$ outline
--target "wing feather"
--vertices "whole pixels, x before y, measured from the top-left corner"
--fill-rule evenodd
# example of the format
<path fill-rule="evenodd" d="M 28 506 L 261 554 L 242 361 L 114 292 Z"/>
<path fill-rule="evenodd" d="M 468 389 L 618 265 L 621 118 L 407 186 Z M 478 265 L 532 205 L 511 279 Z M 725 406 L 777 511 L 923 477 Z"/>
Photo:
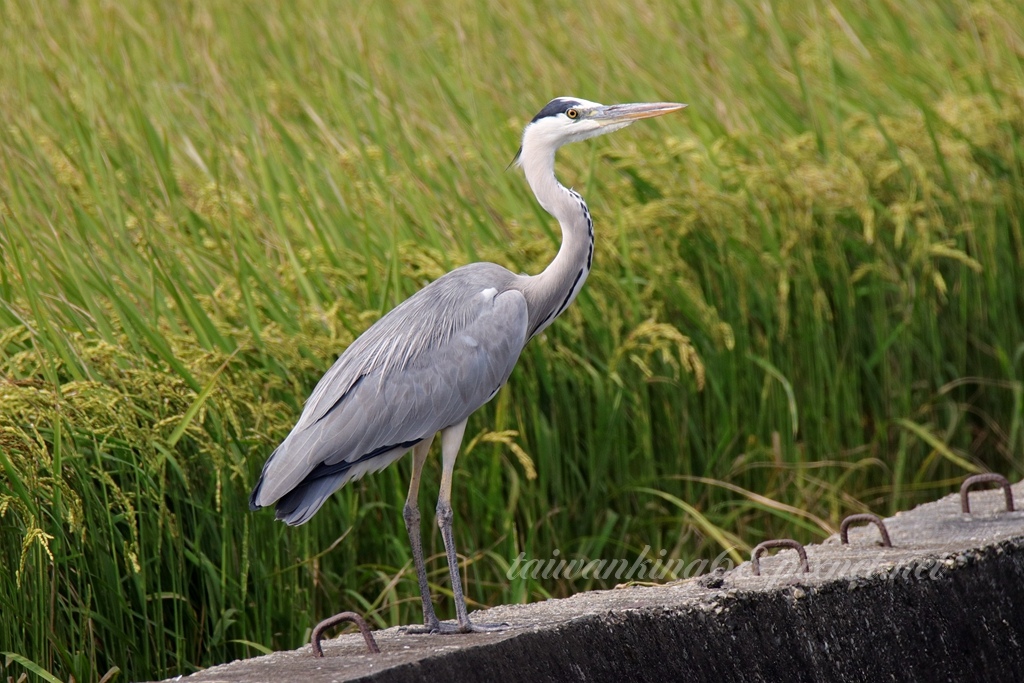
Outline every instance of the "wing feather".
<path fill-rule="evenodd" d="M 306 520 L 330 493 L 345 482 L 343 463 L 355 463 L 375 451 L 390 461 L 414 443 L 464 419 L 490 399 L 507 380 L 527 339 L 528 314 L 525 299 L 519 291 L 506 288 L 514 275 L 494 264 L 476 264 L 447 274 L 399 305 L 352 343 L 314 389 L 294 429 L 269 458 L 250 502 L 257 507 L 271 505 L 320 471 L 340 477 L 331 489 L 316 485 L 317 505 L 302 516 Z"/>

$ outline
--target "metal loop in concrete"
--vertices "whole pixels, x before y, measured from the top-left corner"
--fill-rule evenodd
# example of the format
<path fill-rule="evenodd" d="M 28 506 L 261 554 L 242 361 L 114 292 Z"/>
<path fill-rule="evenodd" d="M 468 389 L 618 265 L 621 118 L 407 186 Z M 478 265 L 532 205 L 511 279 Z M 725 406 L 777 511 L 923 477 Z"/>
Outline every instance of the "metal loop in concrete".
<path fill-rule="evenodd" d="M 880 532 L 883 547 L 892 547 L 890 537 L 883 521 L 879 516 L 869 513 L 862 513 L 848 516 L 842 521 L 840 529 L 841 544 L 848 544 L 848 530 L 850 525 L 854 523 L 865 522 L 869 522 L 875 524 L 878 528 Z"/>
<path fill-rule="evenodd" d="M 324 654 L 321 645 L 324 630 L 344 621 L 355 623 L 359 629 L 366 643 L 368 651 L 375 654 L 380 652 L 375 640 L 362 616 L 354 612 L 342 612 L 320 622 L 313 630 L 311 638 L 311 645 L 314 656 L 322 658 Z"/>
<path fill-rule="evenodd" d="M 970 476 L 962 484 L 960 491 L 960 496 L 962 512 L 966 514 L 970 513 L 969 496 L 970 490 L 979 484 L 988 483 L 997 483 L 1003 488 L 1007 512 L 1014 512 L 1013 494 L 1008 480 L 1000 474 L 992 473 L 986 473 Z"/>
<path fill-rule="evenodd" d="M 802 573 L 809 573 L 809 566 L 806 553 L 802 545 L 796 541 L 791 539 L 775 539 L 762 542 L 753 549 L 751 558 L 752 566 L 752 571 L 755 576 L 760 576 L 760 556 L 767 549 L 780 547 L 789 548 L 796 550 L 800 558 Z"/>

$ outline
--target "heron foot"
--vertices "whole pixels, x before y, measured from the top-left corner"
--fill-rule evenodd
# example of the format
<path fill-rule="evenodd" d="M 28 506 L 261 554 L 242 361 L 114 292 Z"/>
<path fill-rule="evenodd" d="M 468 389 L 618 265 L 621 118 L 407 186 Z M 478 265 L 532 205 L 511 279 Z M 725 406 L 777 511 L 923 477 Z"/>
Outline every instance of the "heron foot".
<path fill-rule="evenodd" d="M 478 624 L 468 621 L 462 625 L 456 622 L 439 622 L 429 623 L 422 626 L 407 626 L 401 627 L 400 632 L 407 634 L 426 634 L 449 635 L 472 633 L 479 633 L 500 632 L 511 627 L 506 623 L 492 623 Z"/>

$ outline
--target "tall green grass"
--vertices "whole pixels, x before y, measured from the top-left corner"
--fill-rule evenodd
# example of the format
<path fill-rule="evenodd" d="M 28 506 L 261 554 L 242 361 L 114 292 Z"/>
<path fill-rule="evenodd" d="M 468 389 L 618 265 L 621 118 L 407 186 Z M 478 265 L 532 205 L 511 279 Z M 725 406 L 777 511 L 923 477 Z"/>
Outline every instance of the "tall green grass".
<path fill-rule="evenodd" d="M 313 384 L 351 339 L 392 306 L 449 268 L 485 258 L 524 272 L 538 272 L 556 250 L 558 233 L 516 172 L 504 172 L 524 122 L 553 95 L 572 94 L 603 101 L 682 100 L 690 109 L 560 153 L 560 176 L 589 199 L 599 232 L 595 271 L 574 307 L 526 350 L 508 388 L 471 420 L 455 483 L 456 531 L 471 600 L 478 605 L 534 600 L 614 584 L 614 580 L 505 579 L 514 558 L 633 558 L 646 545 L 684 559 L 741 553 L 767 537 L 820 538 L 851 511 L 892 512 L 945 493 L 967 472 L 988 468 L 1020 477 L 1024 466 L 1024 11 L 1017 2 L 792 1 L 528 3 L 282 3 L 21 2 L 0 9 L 0 507 L 0 643 L 9 676 L 50 671 L 58 680 L 95 681 L 117 667 L 124 679 L 157 678 L 303 641 L 315 620 L 347 608 L 366 613 L 379 626 L 419 619 L 417 590 L 401 516 L 409 464 L 367 478 L 337 494 L 310 524 L 293 530 L 247 510 L 246 496 L 265 457 L 290 428 Z M 430 574 L 437 593 L 450 597 L 440 538 L 427 523 Z M 424 492 L 437 490 L 437 459 L 428 466 Z"/>

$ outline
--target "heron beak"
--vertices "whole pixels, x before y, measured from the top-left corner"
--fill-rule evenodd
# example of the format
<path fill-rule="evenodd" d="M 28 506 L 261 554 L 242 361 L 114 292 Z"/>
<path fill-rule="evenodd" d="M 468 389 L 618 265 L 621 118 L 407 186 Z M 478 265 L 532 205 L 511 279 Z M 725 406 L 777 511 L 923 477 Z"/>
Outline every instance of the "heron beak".
<path fill-rule="evenodd" d="M 629 123 L 636 120 L 664 115 L 684 108 L 688 105 L 679 103 L 659 102 L 661 103 L 639 103 L 608 105 L 593 110 L 589 117 L 602 126 L 616 124 Z"/>

